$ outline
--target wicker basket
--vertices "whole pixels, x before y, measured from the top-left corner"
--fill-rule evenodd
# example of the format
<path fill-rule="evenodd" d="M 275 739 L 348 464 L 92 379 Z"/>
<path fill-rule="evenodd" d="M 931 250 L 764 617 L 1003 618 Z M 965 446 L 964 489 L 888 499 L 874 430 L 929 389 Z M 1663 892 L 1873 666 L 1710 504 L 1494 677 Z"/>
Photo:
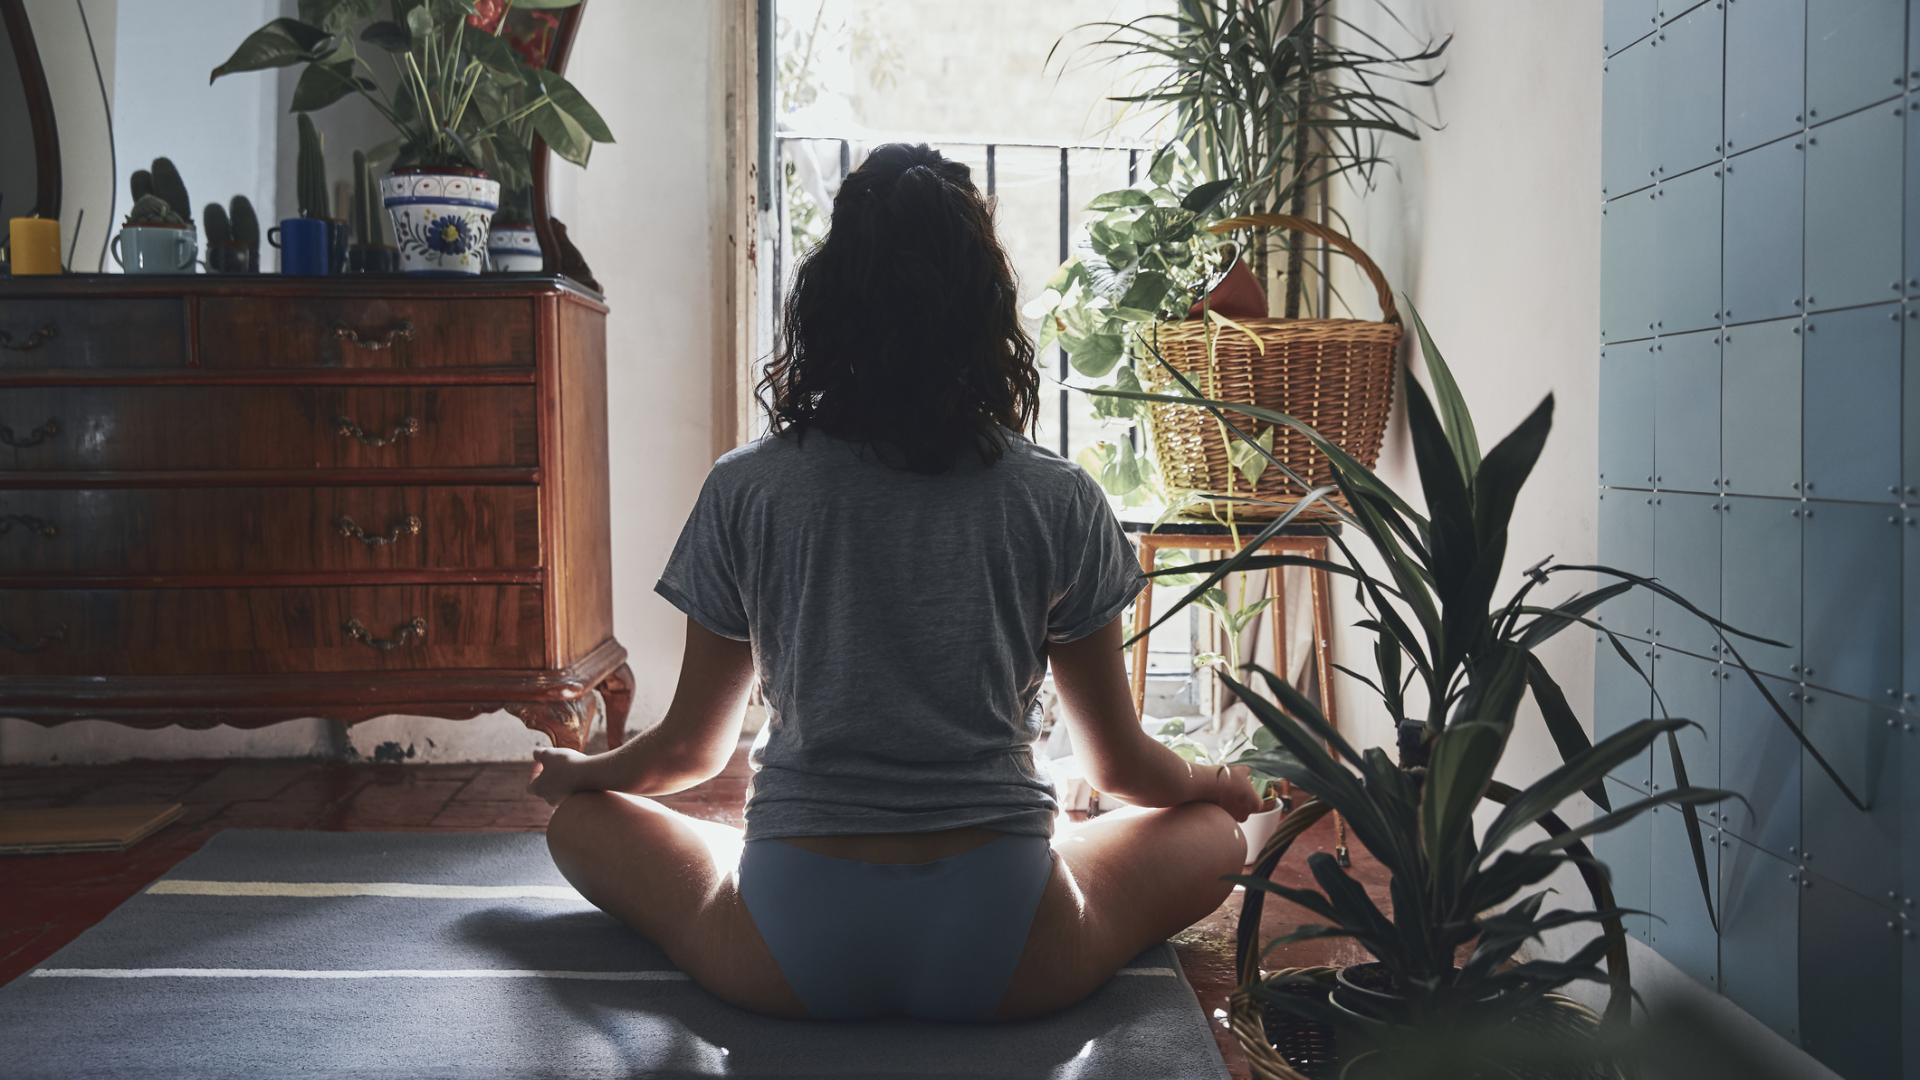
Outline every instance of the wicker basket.
<path fill-rule="evenodd" d="M 1227 219 L 1211 227 L 1215 233 L 1254 226 L 1303 232 L 1318 237 L 1351 257 L 1375 285 L 1384 321 L 1345 319 L 1236 319 L 1245 332 L 1205 319 L 1162 322 L 1153 327 L 1154 341 L 1162 356 L 1209 398 L 1251 404 L 1297 417 L 1371 469 L 1380 452 L 1391 406 L 1402 328 L 1388 283 L 1376 264 L 1351 240 L 1315 222 L 1285 215 L 1265 214 Z M 1303 494 L 1278 470 L 1269 468 L 1251 488 L 1230 462 L 1225 434 L 1209 412 L 1190 406 L 1156 404 L 1151 409 L 1152 439 L 1162 477 L 1170 489 L 1280 501 Z M 1331 481 L 1331 466 L 1303 435 L 1284 427 L 1274 432 L 1273 451 L 1277 458 L 1315 486 Z M 1142 364 L 1143 385 L 1156 392 L 1177 392 L 1172 376 L 1154 360 Z M 1276 517 L 1282 507 L 1233 500 L 1238 519 Z M 1268 424 L 1230 411 L 1228 415 L 1257 437 Z"/>

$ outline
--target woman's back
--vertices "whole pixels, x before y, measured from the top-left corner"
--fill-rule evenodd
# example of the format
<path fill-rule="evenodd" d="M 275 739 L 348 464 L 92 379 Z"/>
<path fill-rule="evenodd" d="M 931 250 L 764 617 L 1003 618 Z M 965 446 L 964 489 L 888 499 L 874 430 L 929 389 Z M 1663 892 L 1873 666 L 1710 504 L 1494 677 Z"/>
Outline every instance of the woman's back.
<path fill-rule="evenodd" d="M 752 758 L 756 771 L 747 809 L 747 838 L 926 832 L 981 826 L 1008 833 L 1048 836 L 1057 809 L 1051 782 L 1033 754 L 1047 643 L 1078 640 L 1114 619 L 1144 579 L 1098 488 L 1079 467 L 1011 432 L 998 461 L 963 458 L 945 473 L 925 474 L 894 467 L 860 445 L 810 432 L 767 437 L 722 458 L 715 466 L 657 589 L 707 628 L 726 637 L 751 640 L 770 719 Z"/>

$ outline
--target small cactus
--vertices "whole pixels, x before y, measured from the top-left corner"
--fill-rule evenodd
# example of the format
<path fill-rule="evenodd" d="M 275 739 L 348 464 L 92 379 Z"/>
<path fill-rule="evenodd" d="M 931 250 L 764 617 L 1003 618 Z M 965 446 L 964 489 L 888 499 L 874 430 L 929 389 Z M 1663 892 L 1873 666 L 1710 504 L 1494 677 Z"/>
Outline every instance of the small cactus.
<path fill-rule="evenodd" d="M 243 195 L 236 195 L 230 201 L 227 214 L 230 224 L 233 244 L 258 252 L 261 236 L 258 218 L 249 199 Z"/>
<path fill-rule="evenodd" d="M 141 169 L 133 172 L 130 176 L 129 183 L 133 200 L 137 203 L 140 199 L 154 193 L 152 174 L 147 170 Z"/>
<path fill-rule="evenodd" d="M 353 192 L 350 211 L 351 234 L 356 245 L 366 246 L 374 243 L 369 233 L 375 216 L 371 213 L 369 189 L 370 176 L 365 153 L 356 149 L 352 155 L 352 175 Z"/>
<path fill-rule="evenodd" d="M 322 138 L 310 116 L 305 112 L 298 114 L 298 148 L 296 164 L 297 198 L 300 213 L 305 217 L 328 218 L 330 209 Z"/>
<path fill-rule="evenodd" d="M 149 193 L 140 197 L 131 208 L 124 222 L 125 226 L 185 226 L 190 223 L 175 211 L 166 200 L 157 195 Z"/>
<path fill-rule="evenodd" d="M 191 222 L 193 210 L 189 193 L 179 172 L 170 159 L 163 156 L 154 159 L 150 170 L 152 193 L 164 199 L 178 217 L 184 222 Z"/>
<path fill-rule="evenodd" d="M 209 203 L 202 209 L 201 220 L 206 237 L 209 252 L 226 247 L 232 243 L 232 232 L 229 218 L 225 209 L 217 203 Z"/>

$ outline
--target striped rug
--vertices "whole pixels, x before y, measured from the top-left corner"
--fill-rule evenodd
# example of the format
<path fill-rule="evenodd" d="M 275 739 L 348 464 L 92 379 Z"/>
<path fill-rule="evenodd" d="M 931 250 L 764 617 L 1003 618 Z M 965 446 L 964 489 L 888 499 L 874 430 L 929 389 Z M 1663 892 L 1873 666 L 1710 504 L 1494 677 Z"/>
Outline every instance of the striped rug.
<path fill-rule="evenodd" d="M 1085 1003 L 1047 1020 L 992 1026 L 779 1021 L 735 1010 L 706 994 L 645 941 L 585 903 L 553 869 L 539 834 L 337 833 L 229 830 L 33 971 L 0 989 L 0 1074 L 9 1078 L 228 1077 L 1013 1077 L 1216 1079 L 1226 1072 L 1197 1002 L 1167 945 L 1148 951 Z"/>

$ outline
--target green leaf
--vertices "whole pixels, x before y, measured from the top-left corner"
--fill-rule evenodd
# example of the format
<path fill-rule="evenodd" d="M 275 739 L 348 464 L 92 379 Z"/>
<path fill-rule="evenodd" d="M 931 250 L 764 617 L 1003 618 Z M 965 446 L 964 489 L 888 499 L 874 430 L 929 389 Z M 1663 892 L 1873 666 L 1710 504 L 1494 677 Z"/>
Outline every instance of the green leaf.
<path fill-rule="evenodd" d="M 1136 275 L 1124 294 L 1115 304 L 1116 311 L 1138 313 L 1140 318 L 1151 319 L 1160 316 L 1162 303 L 1172 289 L 1172 283 L 1166 274 L 1152 270 L 1142 270 Z"/>
<path fill-rule="evenodd" d="M 1658 720 L 1648 719 L 1633 723 L 1596 744 L 1591 751 L 1572 761 L 1565 762 L 1525 789 L 1504 809 L 1489 828 L 1484 843 L 1489 850 L 1501 844 L 1516 832 L 1554 810 L 1561 802 L 1597 782 L 1614 769 L 1647 748 L 1662 733 L 1690 725 L 1690 721 L 1675 719 Z"/>
<path fill-rule="evenodd" d="M 298 9 L 300 18 L 303 22 L 320 27 L 329 32 L 340 32 L 372 16 L 376 9 L 378 0 L 299 0 Z"/>
<path fill-rule="evenodd" d="M 1227 451 L 1230 462 L 1250 486 L 1256 486 L 1268 466 L 1273 447 L 1274 428 L 1270 426 L 1260 433 L 1252 445 L 1237 439 L 1229 441 Z"/>
<path fill-rule="evenodd" d="M 403 53 L 409 51 L 412 46 L 411 37 L 406 28 L 397 22 L 383 20 L 368 24 L 361 32 L 360 41 L 390 53 Z"/>
<path fill-rule="evenodd" d="M 1150 163 L 1148 175 L 1150 182 L 1158 186 L 1165 186 L 1171 179 L 1176 163 L 1175 155 L 1170 146 L 1158 152 Z"/>
<path fill-rule="evenodd" d="M 1193 214 L 1204 214 L 1212 210 L 1232 188 L 1235 181 L 1230 178 L 1225 178 L 1204 183 L 1191 190 L 1180 201 L 1181 208 Z"/>
<path fill-rule="evenodd" d="M 1552 425 L 1554 398 L 1550 393 L 1519 426 L 1491 450 L 1480 464 L 1473 478 L 1475 525 L 1482 543 L 1506 532 L 1519 494 L 1539 458 Z"/>
<path fill-rule="evenodd" d="M 597 143 L 612 143 L 615 139 L 600 114 L 586 100 L 573 85 L 557 73 L 545 70 L 533 70 L 530 74 L 556 107 L 583 130 L 588 138 Z"/>
<path fill-rule="evenodd" d="M 289 112 L 306 113 L 321 109 L 355 92 L 357 88 L 372 89 L 371 83 L 354 75 L 352 61 L 309 64 L 302 72 L 295 86 Z"/>
<path fill-rule="evenodd" d="M 1583 727 L 1569 705 L 1562 690 L 1539 658 L 1529 653 L 1527 657 L 1527 679 L 1532 693 L 1563 762 L 1575 760 L 1591 750 L 1592 745 Z M 1612 810 L 1604 782 L 1596 782 L 1585 789 L 1586 796 L 1604 810 Z"/>
<path fill-rule="evenodd" d="M 1405 300 L 1415 325 L 1442 420 L 1464 481 L 1470 482 L 1480 463 L 1480 455 L 1476 433 L 1470 412 L 1449 368 L 1434 343 L 1410 296 Z"/>
<path fill-rule="evenodd" d="M 1080 343 L 1079 347 L 1069 350 L 1068 357 L 1070 364 L 1076 372 L 1091 377 L 1102 377 L 1113 371 L 1124 355 L 1124 341 L 1118 334 L 1098 334 Z"/>
<path fill-rule="evenodd" d="M 319 59 L 333 50 L 333 36 L 320 29 L 291 18 L 277 18 L 249 35 L 226 61 L 212 70 L 209 83 L 225 75 L 276 68 Z"/>
<path fill-rule="evenodd" d="M 586 131 L 571 117 L 549 102 L 533 111 L 529 117 L 536 131 L 552 151 L 564 160 L 583 167 L 589 159 L 593 143 Z"/>
<path fill-rule="evenodd" d="M 1450 724 L 1435 740 L 1420 812 L 1423 847 L 1439 880 L 1451 882 L 1456 869 L 1464 867 L 1473 845 L 1473 811 L 1482 798 L 1507 741 L 1502 726 L 1477 720 Z"/>
<path fill-rule="evenodd" d="M 1085 205 L 1088 210 L 1099 211 L 1107 211 L 1130 207 L 1153 206 L 1152 198 L 1146 193 L 1136 188 L 1123 188 L 1098 194 Z"/>

